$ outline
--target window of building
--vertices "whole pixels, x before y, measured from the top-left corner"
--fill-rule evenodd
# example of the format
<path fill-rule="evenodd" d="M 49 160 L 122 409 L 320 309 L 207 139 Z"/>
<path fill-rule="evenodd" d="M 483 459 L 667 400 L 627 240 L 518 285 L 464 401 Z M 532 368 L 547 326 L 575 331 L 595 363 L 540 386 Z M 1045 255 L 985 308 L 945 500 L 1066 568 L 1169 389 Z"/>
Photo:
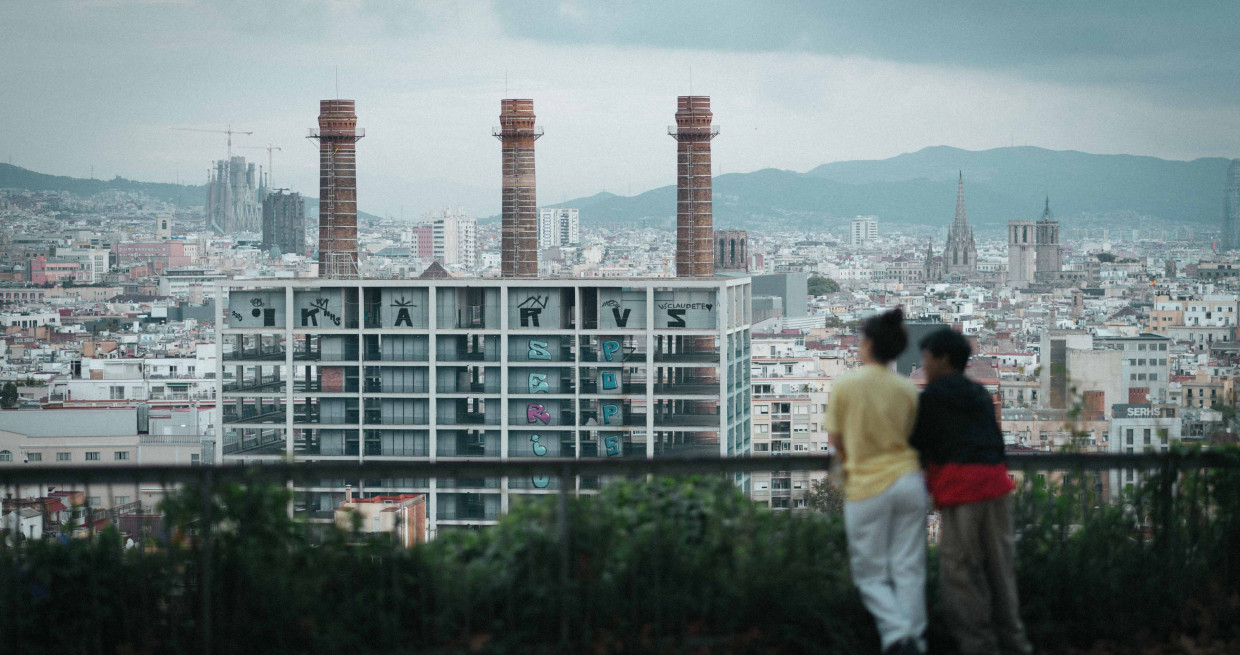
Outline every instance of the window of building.
<path fill-rule="evenodd" d="M 112 400 L 121 400 L 125 399 L 125 390 L 124 386 L 109 386 L 110 398 Z"/>
<path fill-rule="evenodd" d="M 1132 446 L 1134 437 L 1134 429 L 1128 428 L 1126 436 L 1127 444 Z"/>
<path fill-rule="evenodd" d="M 114 461 L 127 461 L 129 458 L 129 451 L 114 451 Z"/>
<path fill-rule="evenodd" d="M 13 462 L 13 453 L 8 450 L 0 450 L 0 462 Z"/>
<path fill-rule="evenodd" d="M 1151 445 L 1151 429 L 1147 428 L 1143 430 L 1143 433 L 1144 445 Z"/>
<path fill-rule="evenodd" d="M 33 462 L 42 462 L 42 452 L 33 452 L 27 454 L 28 461 Z"/>
<path fill-rule="evenodd" d="M 200 464 L 201 456 L 198 454 L 191 454 L 190 459 L 191 466 L 196 466 Z"/>
<path fill-rule="evenodd" d="M 100 461 L 100 452 L 96 451 L 90 451 L 85 453 L 85 461 Z"/>
<path fill-rule="evenodd" d="M 91 496 L 87 498 L 87 503 L 89 506 L 96 507 L 101 504 L 101 496 Z"/>
<path fill-rule="evenodd" d="M 56 452 L 56 462 L 66 462 L 71 461 L 71 452 Z"/>
<path fill-rule="evenodd" d="M 115 497 L 115 505 L 120 506 L 129 504 L 130 500 L 129 496 L 119 495 Z"/>

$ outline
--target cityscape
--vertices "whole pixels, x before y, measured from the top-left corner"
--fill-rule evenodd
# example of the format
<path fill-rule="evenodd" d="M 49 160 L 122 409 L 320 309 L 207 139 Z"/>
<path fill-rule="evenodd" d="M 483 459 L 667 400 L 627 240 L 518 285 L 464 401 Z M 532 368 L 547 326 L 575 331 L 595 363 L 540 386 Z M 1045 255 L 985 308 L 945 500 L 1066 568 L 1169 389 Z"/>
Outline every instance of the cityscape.
<path fill-rule="evenodd" d="M 875 327 L 899 308 L 906 340 L 881 365 L 912 390 L 938 385 L 929 339 L 950 330 L 969 344 L 963 377 L 984 391 L 1015 506 L 1009 530 L 1025 626 L 1038 653 L 1237 653 L 1237 491 L 1240 367 L 1240 152 L 1233 136 L 1102 143 L 1098 134 L 1032 143 L 955 141 L 959 126 L 847 158 L 803 153 L 812 146 L 781 136 L 760 151 L 748 98 L 728 98 L 727 66 L 712 64 L 659 98 L 622 80 L 602 111 L 534 72 L 529 94 L 508 91 L 461 93 L 456 117 L 436 125 L 417 115 L 398 133 L 382 94 L 329 60 L 317 62 L 336 85 L 281 83 L 280 107 L 218 106 L 219 122 L 164 116 L 157 135 L 206 175 L 94 176 L 57 165 L 54 150 L 0 164 L 0 569 L 6 602 L 0 638 L 20 652 L 239 652 L 297 608 L 304 626 L 272 640 L 271 652 L 875 652 L 975 653 L 932 602 L 928 629 L 894 642 L 860 579 L 853 525 L 857 449 L 839 433 L 844 394 L 875 361 Z M 56 560 L 39 546 L 117 562 L 100 584 L 144 610 L 93 609 L 53 639 L 16 614 L 80 600 L 62 579 L 28 573 Z M 463 159 L 486 159 L 486 181 L 456 174 L 455 152 L 411 149 L 408 159 L 443 159 L 443 176 L 403 185 L 386 148 L 405 148 L 428 130 L 429 148 L 460 139 Z M 603 40 L 581 57 L 672 48 L 599 32 L 591 20 L 642 21 L 650 16 L 626 7 L 607 19 L 569 2 L 555 15 Z M 924 536 L 935 567 L 951 544 L 954 516 L 943 502 L 925 506 Z M 423 14 L 467 26 L 480 10 L 427 2 Z M 652 156 L 634 126 L 627 114 L 648 116 L 662 149 Z M 37 99 L 43 80 L 0 76 L 9 92 Z M 685 47 L 707 60 L 741 56 L 713 40 Z M 593 178 L 599 172 L 629 163 L 627 180 Z M 1231 126 L 1238 116 L 1230 90 L 1218 92 Z M 308 605 L 336 593 L 342 611 Z M 12 11 L 15 24 L 33 24 L 37 11 Z M 89 10 L 136 17 L 143 7 Z M 1001 652 L 1027 652 L 1023 634 Z M 532 44 L 538 30 L 509 26 Z M 752 9 L 721 11 L 728 24 Z M 78 577 L 107 568 L 84 562 Z M 607 134 L 594 144 L 582 124 Z M 1099 7 L 1098 20 L 1125 12 Z"/>

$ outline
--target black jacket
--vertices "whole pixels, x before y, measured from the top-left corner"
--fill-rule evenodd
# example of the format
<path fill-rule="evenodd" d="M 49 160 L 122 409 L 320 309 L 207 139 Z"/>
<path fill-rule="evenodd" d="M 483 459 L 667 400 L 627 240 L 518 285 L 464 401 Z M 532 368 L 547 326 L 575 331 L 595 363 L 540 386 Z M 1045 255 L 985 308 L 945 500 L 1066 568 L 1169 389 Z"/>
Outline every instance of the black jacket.
<path fill-rule="evenodd" d="M 936 380 L 925 387 L 920 397 L 917 418 L 910 444 L 920 452 L 923 462 L 938 464 L 996 464 L 1004 462 L 1004 444 L 1001 429 L 996 419 L 992 397 L 982 386 L 970 380 L 962 374 L 953 374 Z"/>

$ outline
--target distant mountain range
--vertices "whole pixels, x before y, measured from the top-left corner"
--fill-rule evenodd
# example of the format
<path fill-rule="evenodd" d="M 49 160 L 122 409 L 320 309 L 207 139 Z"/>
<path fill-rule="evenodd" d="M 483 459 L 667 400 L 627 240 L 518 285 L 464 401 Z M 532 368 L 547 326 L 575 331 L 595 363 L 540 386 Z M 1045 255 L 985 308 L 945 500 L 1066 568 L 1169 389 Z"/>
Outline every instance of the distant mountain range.
<path fill-rule="evenodd" d="M 1214 157 L 1184 162 L 1132 155 L 1102 155 L 1028 147 L 1013 147 L 976 151 L 937 146 L 883 160 L 848 161 L 825 164 L 804 173 L 774 169 L 717 176 L 714 181 L 714 209 L 716 226 L 759 228 L 802 227 L 869 214 L 894 223 L 941 226 L 951 222 L 955 211 L 957 173 L 963 171 L 967 212 L 971 222 L 982 227 L 1001 227 L 1007 220 L 1038 218 L 1048 194 L 1054 214 L 1067 222 L 1075 218 L 1144 215 L 1182 223 L 1219 224 L 1227 159 Z M 670 225 L 675 213 L 675 186 L 670 184 L 632 197 L 603 193 L 554 205 L 581 208 L 582 223 Z"/>
<path fill-rule="evenodd" d="M 205 185 L 184 185 L 133 181 L 118 176 L 110 180 L 84 179 L 44 174 L 8 164 L 0 163 L 0 188 L 13 188 L 34 191 L 64 191 L 85 197 L 111 190 L 126 192 L 141 192 L 153 198 L 185 207 L 205 204 Z"/>
<path fill-rule="evenodd" d="M 86 197 L 107 191 L 140 192 L 152 198 L 183 207 L 205 206 L 206 185 L 185 185 L 165 183 L 141 182 L 118 177 L 108 180 L 74 178 L 65 176 L 48 175 L 5 163 L 0 163 L 0 189 L 13 188 L 34 191 L 66 191 L 82 197 Z M 318 199 L 305 196 L 308 217 L 318 217 Z M 379 219 L 375 215 L 359 211 L 359 216 L 369 219 Z"/>
<path fill-rule="evenodd" d="M 1045 197 L 1049 195 L 1053 213 L 1067 223 L 1089 219 L 1127 219 L 1148 216 L 1174 222 L 1207 226 L 1220 224 L 1227 159 L 1212 157 L 1183 162 L 1133 155 L 1101 155 L 1023 146 L 974 151 L 938 146 L 882 160 L 845 161 L 821 165 L 805 173 L 776 169 L 721 175 L 714 179 L 714 209 L 716 226 L 757 229 L 808 228 L 861 215 L 877 215 L 883 222 L 941 227 L 953 220 L 958 172 L 963 171 L 969 221 L 980 227 L 1000 227 L 1008 220 L 1040 217 Z M 110 189 L 137 191 L 183 206 L 203 205 L 204 186 L 139 182 L 124 179 L 88 180 L 42 174 L 0 163 L 0 188 L 68 191 L 84 196 Z M 601 193 L 549 206 L 579 207 L 583 224 L 671 226 L 675 211 L 675 186 L 670 184 L 632 197 Z M 308 214 L 317 215 L 317 199 L 307 198 Z"/>

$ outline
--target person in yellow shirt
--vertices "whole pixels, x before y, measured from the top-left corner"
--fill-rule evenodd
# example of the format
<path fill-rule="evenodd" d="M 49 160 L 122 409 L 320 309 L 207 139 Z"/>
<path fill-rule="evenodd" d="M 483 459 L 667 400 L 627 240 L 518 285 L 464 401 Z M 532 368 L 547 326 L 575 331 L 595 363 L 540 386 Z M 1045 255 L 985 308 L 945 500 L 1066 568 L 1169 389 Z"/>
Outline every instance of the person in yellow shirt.
<path fill-rule="evenodd" d="M 905 349 L 909 340 L 899 308 L 868 319 L 861 327 L 860 359 L 865 366 L 834 383 L 826 417 L 826 427 L 835 456 L 842 459 L 844 472 L 845 520 L 852 576 L 865 605 L 876 621 L 884 654 L 905 655 L 924 653 L 927 619 L 925 598 L 927 494 L 917 453 L 909 443 L 917 412 L 917 388 L 907 379 L 893 372 L 888 365 Z"/>

